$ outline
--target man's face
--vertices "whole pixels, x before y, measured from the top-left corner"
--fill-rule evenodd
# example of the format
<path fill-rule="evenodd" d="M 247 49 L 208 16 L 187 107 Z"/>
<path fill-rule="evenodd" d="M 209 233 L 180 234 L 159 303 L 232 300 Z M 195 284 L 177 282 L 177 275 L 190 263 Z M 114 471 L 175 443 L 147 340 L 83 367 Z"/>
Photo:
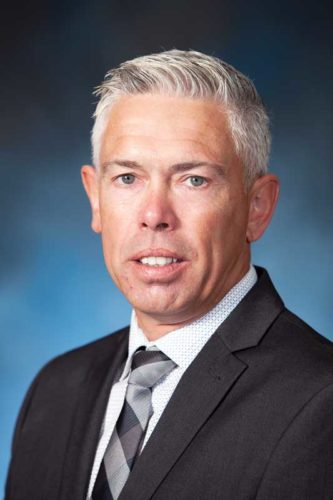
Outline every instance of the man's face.
<path fill-rule="evenodd" d="M 135 309 L 141 326 L 148 329 L 153 322 L 171 330 L 202 315 L 215 305 L 246 272 L 249 266 L 249 245 L 247 241 L 249 198 L 244 187 L 242 166 L 235 153 L 223 110 L 214 103 L 208 101 L 146 94 L 148 95 L 122 97 L 112 107 L 101 147 L 100 172 L 94 173 L 91 167 L 87 175 L 91 180 L 85 182 L 93 208 L 93 228 L 102 234 L 103 251 L 108 270 L 114 281 Z"/>

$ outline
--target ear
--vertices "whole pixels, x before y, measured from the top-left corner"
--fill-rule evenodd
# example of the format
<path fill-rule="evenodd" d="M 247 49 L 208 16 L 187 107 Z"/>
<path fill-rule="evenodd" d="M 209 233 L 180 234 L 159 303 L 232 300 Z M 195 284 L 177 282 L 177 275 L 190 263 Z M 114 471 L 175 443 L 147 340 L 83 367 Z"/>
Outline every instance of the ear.
<path fill-rule="evenodd" d="M 94 231 L 98 233 L 101 232 L 101 225 L 99 203 L 98 177 L 98 174 L 93 166 L 85 165 L 81 169 L 81 176 L 84 187 L 89 199 L 91 207 L 92 213 L 92 219 L 91 226 Z"/>
<path fill-rule="evenodd" d="M 268 174 L 257 179 L 252 186 L 250 190 L 249 201 L 250 202 L 249 209 L 249 214 L 247 232 L 246 234 L 248 242 L 256 241 L 260 238 L 268 226 L 273 215 L 277 203 L 279 192 L 279 181 L 276 175 Z"/>

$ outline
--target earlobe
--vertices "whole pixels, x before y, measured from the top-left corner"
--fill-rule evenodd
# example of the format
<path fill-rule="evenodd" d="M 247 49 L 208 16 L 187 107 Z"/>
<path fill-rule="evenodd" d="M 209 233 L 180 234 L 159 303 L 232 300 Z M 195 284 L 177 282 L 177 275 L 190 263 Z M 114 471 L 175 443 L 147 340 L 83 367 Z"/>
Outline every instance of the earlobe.
<path fill-rule="evenodd" d="M 276 175 L 268 174 L 257 179 L 254 183 L 250 191 L 250 199 L 249 214 L 247 232 L 247 241 L 250 242 L 258 240 L 262 235 L 268 226 L 273 215 L 277 203 L 279 191 L 279 181 Z"/>
<path fill-rule="evenodd" d="M 92 213 L 92 219 L 91 226 L 94 231 L 98 233 L 101 232 L 101 225 L 99 203 L 98 177 L 96 170 L 93 166 L 85 165 L 81 169 L 81 176 L 83 185 L 89 199 L 91 207 Z"/>

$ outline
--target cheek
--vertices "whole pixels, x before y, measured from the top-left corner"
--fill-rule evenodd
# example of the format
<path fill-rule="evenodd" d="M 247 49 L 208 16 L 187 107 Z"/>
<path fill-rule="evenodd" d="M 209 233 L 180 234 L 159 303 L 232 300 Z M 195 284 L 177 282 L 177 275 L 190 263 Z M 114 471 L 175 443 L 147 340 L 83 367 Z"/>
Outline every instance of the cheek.
<path fill-rule="evenodd" d="M 114 252 L 115 248 L 114 243 L 112 239 L 112 231 L 109 235 L 109 231 L 107 231 L 103 227 L 102 234 L 102 245 L 104 257 L 107 268 L 109 272 L 112 276 L 113 277 L 114 272 L 113 272 L 115 261 Z"/>
<path fill-rule="evenodd" d="M 209 257 L 213 256 L 215 260 L 226 253 L 233 251 L 234 248 L 242 245 L 246 240 L 246 231 L 247 225 L 246 210 L 240 205 L 234 203 L 230 200 L 212 211 L 211 207 L 201 218 L 198 218 L 195 232 L 199 238 L 200 244 L 205 250 Z"/>
<path fill-rule="evenodd" d="M 197 231 L 205 241 L 214 240 L 220 235 L 225 233 L 232 224 L 235 214 L 231 203 L 227 200 L 222 200 L 224 202 L 211 200 L 210 203 L 206 203 L 204 207 L 201 207 L 200 212 L 194 213 L 194 220 L 196 223 Z"/>
<path fill-rule="evenodd" d="M 121 250 L 124 238 L 124 233 L 126 236 L 126 229 L 123 224 L 119 223 L 119 219 L 114 213 L 109 211 L 102 212 L 101 222 L 102 228 L 101 234 L 103 251 L 104 256 L 109 272 L 113 274 L 113 270 L 116 270 L 118 261 L 121 254 Z"/>
<path fill-rule="evenodd" d="M 125 236 L 130 234 L 129 231 L 129 227 L 132 226 L 132 221 L 130 220 L 131 210 L 124 210 L 120 204 L 106 203 L 104 202 L 101 206 L 101 211 L 100 209 L 102 235 L 103 243 L 110 246 L 110 252 L 114 248 L 120 247 Z"/>
<path fill-rule="evenodd" d="M 228 239 L 227 218 L 225 212 L 220 210 L 211 210 L 211 208 L 205 212 L 191 218 L 191 223 L 187 230 L 187 237 L 188 235 L 190 245 L 195 249 L 198 257 L 198 262 L 201 266 L 210 267 L 218 260 L 223 253 L 226 241 Z"/>

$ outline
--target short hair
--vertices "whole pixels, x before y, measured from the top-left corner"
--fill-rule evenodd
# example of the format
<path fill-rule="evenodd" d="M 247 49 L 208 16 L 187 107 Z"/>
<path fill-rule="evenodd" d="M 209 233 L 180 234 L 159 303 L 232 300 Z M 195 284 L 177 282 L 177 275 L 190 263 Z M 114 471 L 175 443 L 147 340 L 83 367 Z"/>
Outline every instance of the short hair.
<path fill-rule="evenodd" d="M 243 165 L 245 181 L 248 186 L 258 177 L 267 172 L 271 140 L 268 115 L 264 105 L 252 81 L 247 77 L 230 65 L 219 59 L 196 51 L 183 51 L 174 49 L 155 54 L 143 56 L 124 62 L 118 67 L 109 71 L 101 85 L 96 89 L 95 94 L 100 98 L 94 114 L 95 121 L 92 133 L 92 139 L 93 161 L 95 166 L 99 168 L 99 157 L 102 138 L 106 126 L 108 113 L 115 100 L 123 95 L 158 94 L 179 97 L 213 100 L 218 104 L 222 104 L 227 116 L 227 121 L 236 152 Z"/>

